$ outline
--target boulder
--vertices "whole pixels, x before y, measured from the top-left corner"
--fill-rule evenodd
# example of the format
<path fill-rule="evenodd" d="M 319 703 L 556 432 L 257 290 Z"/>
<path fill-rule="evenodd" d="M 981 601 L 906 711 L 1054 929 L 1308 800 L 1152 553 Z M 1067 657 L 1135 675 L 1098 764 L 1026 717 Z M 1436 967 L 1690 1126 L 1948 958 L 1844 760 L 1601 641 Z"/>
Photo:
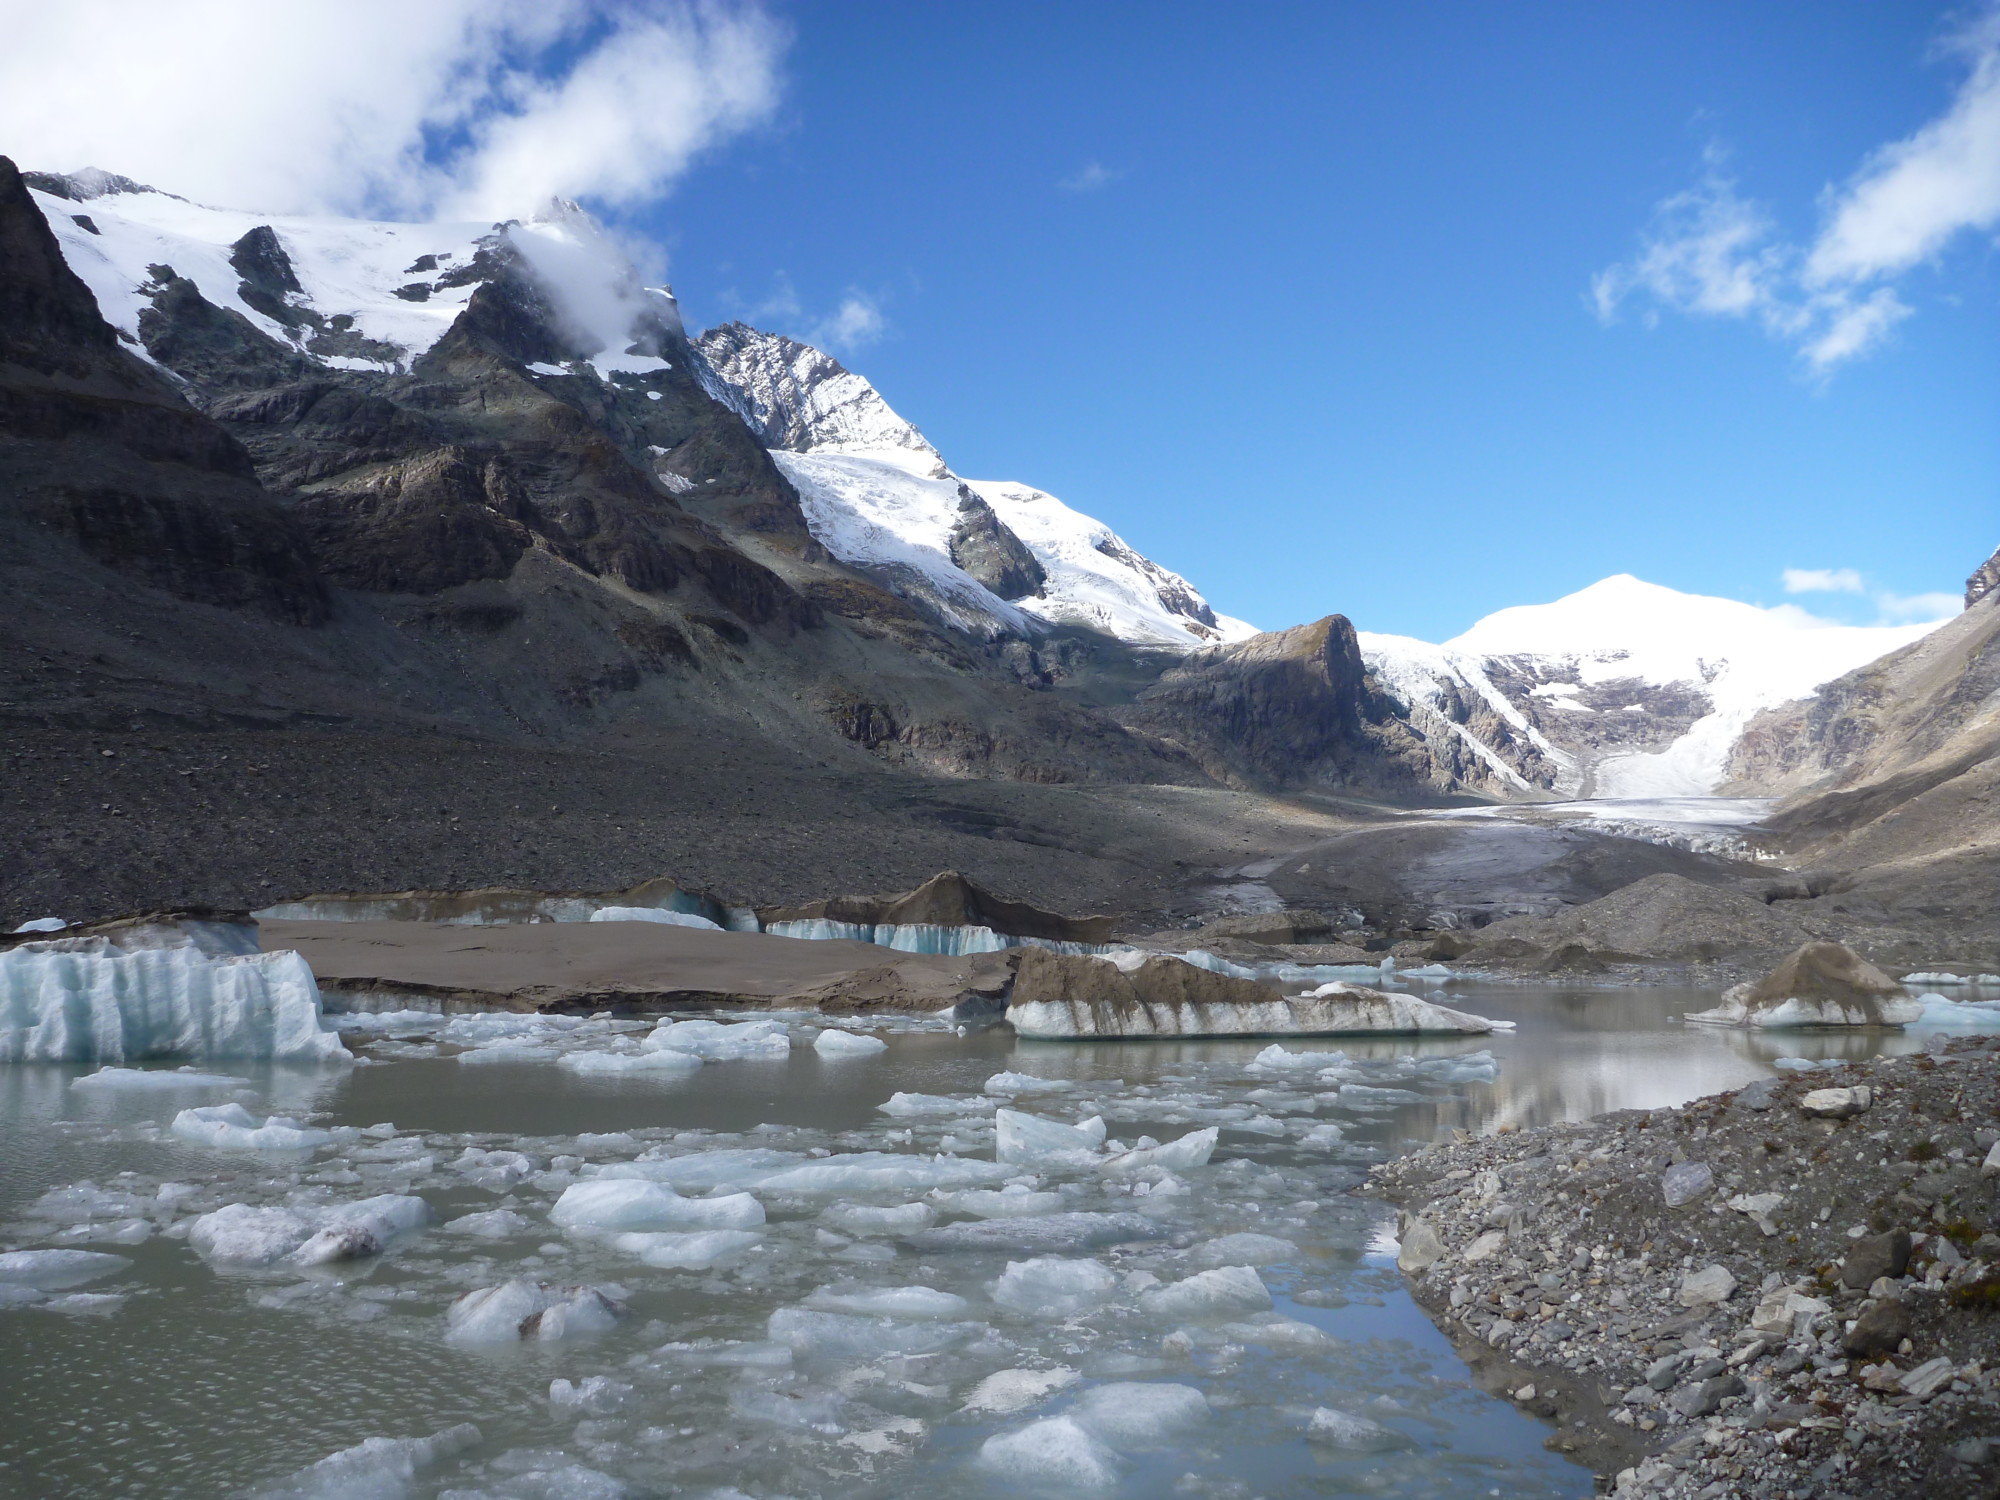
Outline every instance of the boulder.
<path fill-rule="evenodd" d="M 1737 1284 L 1735 1276 L 1725 1267 L 1719 1264 L 1712 1264 L 1689 1273 L 1683 1279 L 1678 1299 L 1681 1306 L 1691 1308 L 1714 1306 L 1728 1300 L 1734 1293 Z"/>
<path fill-rule="evenodd" d="M 1865 1290 L 1881 1277 L 1897 1278 L 1904 1276 L 1913 1246 L 1908 1230 L 1898 1229 L 1858 1240 L 1843 1259 L 1840 1273 L 1842 1284 L 1851 1289 Z"/>
<path fill-rule="evenodd" d="M 1786 1028 L 1812 1026 L 1903 1026 L 1919 1018 L 1921 1007 L 1900 983 L 1841 943 L 1812 941 L 1800 947 L 1761 981 L 1738 985 L 1725 992 L 1721 1006 L 1686 1017 L 1691 1021 L 1758 1028 Z"/>
<path fill-rule="evenodd" d="M 1872 1105 L 1872 1091 L 1867 1085 L 1848 1088 L 1829 1088 L 1810 1091 L 1800 1099 L 1800 1109 L 1808 1115 L 1823 1119 L 1844 1120 L 1866 1111 Z"/>
<path fill-rule="evenodd" d="M 1667 1207 L 1673 1208 L 1680 1207 L 1708 1194 L 1713 1186 L 1713 1170 L 1706 1162 L 1681 1162 L 1669 1167 L 1664 1173 L 1662 1179 L 1663 1198 Z"/>
<path fill-rule="evenodd" d="M 1502 1025 L 1408 996 L 1341 984 L 1325 985 L 1307 995 L 1286 998 L 1274 984 L 1217 974 L 1170 956 L 1151 955 L 1128 967 L 1107 959 L 1028 949 L 1022 954 L 1006 1016 L 1020 1035 L 1046 1037 L 1404 1034 L 1439 1033 L 1484 1034 Z"/>
<path fill-rule="evenodd" d="M 1898 1298 L 1884 1298 L 1877 1301 L 1861 1315 L 1843 1337 L 1841 1346 L 1844 1353 L 1855 1358 L 1870 1358 L 1893 1354 L 1910 1333 L 1911 1321 L 1907 1306 Z"/>

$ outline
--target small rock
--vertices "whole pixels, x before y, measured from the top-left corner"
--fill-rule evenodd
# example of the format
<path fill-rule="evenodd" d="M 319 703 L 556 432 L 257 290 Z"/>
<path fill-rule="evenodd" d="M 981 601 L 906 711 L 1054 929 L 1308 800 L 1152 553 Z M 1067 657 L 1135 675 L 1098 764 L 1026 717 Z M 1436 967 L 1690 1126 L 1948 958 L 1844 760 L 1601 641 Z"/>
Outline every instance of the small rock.
<path fill-rule="evenodd" d="M 1971 1466 L 1982 1466 L 1993 1460 L 1996 1448 L 2000 1448 L 2000 1439 L 1988 1438 L 1970 1438 L 1953 1445 L 1952 1455 L 1958 1462 Z"/>
<path fill-rule="evenodd" d="M 1747 1387 L 1740 1377 L 1732 1373 L 1719 1375 L 1687 1388 L 1673 1398 L 1671 1404 L 1689 1420 L 1696 1420 L 1711 1415 L 1718 1410 L 1725 1399 L 1746 1393 Z"/>
<path fill-rule="evenodd" d="M 1676 1382 L 1689 1357 L 1685 1352 L 1665 1356 L 1653 1362 L 1646 1371 L 1646 1386 L 1653 1390 L 1664 1391 Z"/>
<path fill-rule="evenodd" d="M 1675 1164 L 1667 1169 L 1662 1178 L 1663 1199 L 1668 1207 L 1680 1207 L 1707 1194 L 1713 1188 L 1713 1171 L 1707 1163 L 1690 1161 Z"/>
<path fill-rule="evenodd" d="M 1956 1376 L 1956 1367 L 1951 1359 L 1941 1356 L 1932 1359 L 1903 1374 L 1900 1380 L 1901 1389 L 1907 1394 L 1923 1399 L 1929 1398 L 1951 1381 Z"/>
<path fill-rule="evenodd" d="M 1911 1254 L 1912 1242 L 1908 1230 L 1899 1229 L 1856 1241 L 1842 1261 L 1841 1278 L 1843 1285 L 1852 1289 L 1868 1288 L 1879 1278 L 1898 1278 L 1905 1274 Z"/>
<path fill-rule="evenodd" d="M 1870 1109 L 1872 1102 L 1872 1091 L 1867 1085 L 1853 1087 L 1829 1088 L 1810 1091 L 1800 1099 L 1800 1109 L 1809 1116 L 1830 1119 L 1848 1119 Z"/>
<path fill-rule="evenodd" d="M 1762 1078 L 1748 1085 L 1737 1093 L 1735 1102 L 1752 1111 L 1761 1112 L 1770 1110 L 1775 1104 L 1775 1094 L 1781 1080 L 1774 1078 Z"/>
<path fill-rule="evenodd" d="M 1842 1339 L 1842 1350 L 1852 1357 L 1869 1358 L 1893 1353 L 1910 1332 L 1911 1322 L 1908 1307 L 1899 1298 L 1883 1298 L 1865 1311 Z"/>
<path fill-rule="evenodd" d="M 1507 1232 L 1496 1228 L 1481 1234 L 1468 1245 L 1460 1255 L 1466 1263 L 1476 1263 L 1486 1260 L 1499 1253 L 1507 1243 Z"/>
<path fill-rule="evenodd" d="M 1415 1218 L 1403 1229 L 1397 1263 L 1399 1268 L 1405 1275 L 1418 1276 L 1431 1268 L 1444 1254 L 1444 1246 L 1434 1227 L 1423 1218 Z"/>
<path fill-rule="evenodd" d="M 1517 1389 L 1513 1394 L 1516 1401 L 1523 1402 L 1529 1402 L 1535 1399 L 1538 1389 L 1532 1384 L 1527 1384 Z"/>
<path fill-rule="evenodd" d="M 2000 1141 L 1996 1141 L 1989 1151 L 1982 1164 L 1981 1173 L 1982 1177 L 1989 1177 L 2000 1175 Z"/>
<path fill-rule="evenodd" d="M 1715 1305 L 1727 1301 L 1733 1294 L 1737 1285 L 1736 1278 L 1727 1268 L 1718 1264 L 1713 1264 L 1684 1276 L 1679 1293 L 1680 1306 L 1691 1308 Z"/>
<path fill-rule="evenodd" d="M 1727 1205 L 1731 1209 L 1755 1218 L 1764 1218 L 1782 1205 L 1784 1198 L 1782 1194 L 1770 1192 L 1753 1195 L 1739 1194 L 1729 1199 Z"/>

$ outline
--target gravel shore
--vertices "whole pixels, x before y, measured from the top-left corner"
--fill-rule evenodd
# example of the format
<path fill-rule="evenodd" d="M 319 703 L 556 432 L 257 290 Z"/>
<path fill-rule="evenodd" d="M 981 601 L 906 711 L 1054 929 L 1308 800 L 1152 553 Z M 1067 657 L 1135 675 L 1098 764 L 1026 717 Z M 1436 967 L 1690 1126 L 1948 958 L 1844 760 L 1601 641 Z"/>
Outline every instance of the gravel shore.
<path fill-rule="evenodd" d="M 1923 1055 L 1793 1073 L 1689 1104 L 1440 1145 L 1374 1168 L 1372 1189 L 1403 1205 L 1400 1261 L 1418 1301 L 1459 1345 L 1483 1383 L 1558 1427 L 1549 1443 L 1597 1469 L 1607 1492 L 1623 1497 L 1786 1497 L 1797 1500 L 1906 1496 L 1917 1483 L 1927 1500 L 2000 1494 L 2000 1103 L 2000 1037 L 1941 1040 Z"/>

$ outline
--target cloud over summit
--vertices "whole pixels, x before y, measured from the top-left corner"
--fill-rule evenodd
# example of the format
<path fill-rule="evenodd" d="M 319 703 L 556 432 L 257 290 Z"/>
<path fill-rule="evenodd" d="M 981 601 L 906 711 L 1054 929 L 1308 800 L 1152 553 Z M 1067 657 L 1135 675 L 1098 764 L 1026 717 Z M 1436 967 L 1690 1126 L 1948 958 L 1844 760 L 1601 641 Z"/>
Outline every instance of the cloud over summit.
<path fill-rule="evenodd" d="M 204 202 L 277 212 L 486 217 L 524 213 L 555 194 L 632 207 L 664 194 L 696 155 L 766 118 L 777 102 L 785 32 L 753 5 L 704 0 L 359 0 L 274 7 L 242 0 L 184 0 L 152 7 L 112 0 L 69 0 L 15 15 L 0 63 L 0 143 L 22 166 L 61 171 L 96 164 Z"/>

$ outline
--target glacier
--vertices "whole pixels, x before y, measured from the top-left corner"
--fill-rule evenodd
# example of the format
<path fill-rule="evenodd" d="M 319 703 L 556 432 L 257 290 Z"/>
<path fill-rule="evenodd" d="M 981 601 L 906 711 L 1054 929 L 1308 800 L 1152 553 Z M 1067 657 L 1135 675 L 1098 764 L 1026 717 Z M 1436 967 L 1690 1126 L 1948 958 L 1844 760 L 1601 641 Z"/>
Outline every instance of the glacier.
<path fill-rule="evenodd" d="M 304 958 L 290 951 L 213 956 L 192 945 L 127 951 L 99 937 L 25 943 L 0 954 L 0 1062 L 61 1062 L 112 1065 L 157 1058 L 217 1059 L 240 1058 L 303 1062 L 345 1061 L 351 1057 L 337 1034 L 323 1023 L 319 988 Z"/>

